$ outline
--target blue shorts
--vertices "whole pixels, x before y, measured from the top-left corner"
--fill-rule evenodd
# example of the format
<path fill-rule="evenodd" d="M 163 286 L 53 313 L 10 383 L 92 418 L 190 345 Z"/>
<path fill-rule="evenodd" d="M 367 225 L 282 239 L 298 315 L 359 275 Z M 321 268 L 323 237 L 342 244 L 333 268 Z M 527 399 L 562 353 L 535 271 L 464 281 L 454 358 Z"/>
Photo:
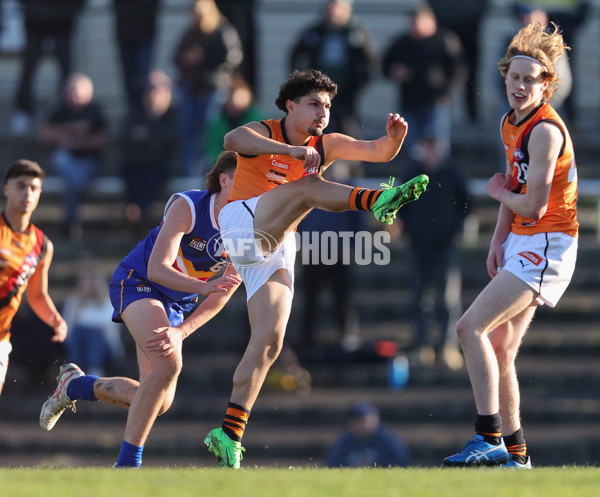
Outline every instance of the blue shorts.
<path fill-rule="evenodd" d="M 181 301 L 175 301 L 167 297 L 157 289 L 153 283 L 147 281 L 132 269 L 120 264 L 113 273 L 109 286 L 110 299 L 114 309 L 112 317 L 112 322 L 122 323 L 121 312 L 129 305 L 133 302 L 143 299 L 152 299 L 161 302 L 164 307 L 166 314 L 171 326 L 175 327 L 182 323 L 185 317 L 184 313 L 191 312 L 194 308 L 197 302 L 197 298 L 191 300 Z"/>

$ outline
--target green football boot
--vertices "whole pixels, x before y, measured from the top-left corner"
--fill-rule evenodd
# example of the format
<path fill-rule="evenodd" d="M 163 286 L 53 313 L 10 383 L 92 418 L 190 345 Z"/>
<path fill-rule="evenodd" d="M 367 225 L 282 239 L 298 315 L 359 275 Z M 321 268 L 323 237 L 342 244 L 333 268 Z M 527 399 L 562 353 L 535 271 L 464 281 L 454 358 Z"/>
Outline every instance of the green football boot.
<path fill-rule="evenodd" d="M 221 467 L 227 467 L 235 469 L 240 469 L 240 463 L 243 458 L 242 452 L 245 451 L 240 442 L 234 441 L 227 436 L 223 431 L 221 427 L 214 429 L 207 435 L 204 442 L 207 446 L 209 451 L 213 453 L 217 458 Z"/>
<path fill-rule="evenodd" d="M 378 221 L 388 224 L 392 224 L 398 210 L 404 205 L 410 202 L 418 199 L 421 194 L 426 190 L 429 180 L 428 175 L 422 174 L 401 185 L 393 188 L 394 178 L 391 176 L 389 184 L 380 184 L 384 189 L 374 204 L 371 210 Z"/>

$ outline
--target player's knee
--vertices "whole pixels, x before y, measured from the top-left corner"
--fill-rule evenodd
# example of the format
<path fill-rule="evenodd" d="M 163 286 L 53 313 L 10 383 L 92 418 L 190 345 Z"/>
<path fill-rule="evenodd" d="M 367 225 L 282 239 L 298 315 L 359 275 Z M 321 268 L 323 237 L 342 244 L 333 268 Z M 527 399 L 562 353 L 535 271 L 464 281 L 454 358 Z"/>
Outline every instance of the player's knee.
<path fill-rule="evenodd" d="M 317 190 L 316 191 L 317 186 L 325 181 L 322 177 L 316 174 L 311 174 L 299 179 L 296 183 L 302 188 L 302 196 L 307 202 L 309 206 L 313 206 L 311 201 L 316 194 Z"/>
<path fill-rule="evenodd" d="M 264 350 L 264 357 L 265 361 L 270 365 L 277 359 L 281 352 L 283 345 L 283 334 L 274 334 L 272 339 L 266 346 Z"/>
<path fill-rule="evenodd" d="M 161 358 L 161 359 L 154 367 L 156 373 L 160 375 L 165 381 L 169 383 L 177 379 L 181 372 L 182 368 L 182 360 L 179 354 L 173 353 L 169 355 Z"/>
<path fill-rule="evenodd" d="M 468 339 L 472 337 L 472 331 L 468 324 L 464 316 L 457 322 L 456 329 L 457 336 L 462 346 L 465 347 L 468 341 Z"/>

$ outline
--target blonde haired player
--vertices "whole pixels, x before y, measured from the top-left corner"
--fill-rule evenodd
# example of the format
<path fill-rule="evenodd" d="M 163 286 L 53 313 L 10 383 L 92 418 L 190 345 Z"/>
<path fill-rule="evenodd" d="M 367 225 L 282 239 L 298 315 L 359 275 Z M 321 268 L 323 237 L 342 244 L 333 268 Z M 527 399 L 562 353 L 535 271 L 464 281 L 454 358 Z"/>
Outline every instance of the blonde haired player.
<path fill-rule="evenodd" d="M 557 79 L 555 64 L 566 48 L 557 26 L 546 29 L 539 22 L 522 28 L 515 36 L 499 66 L 505 82 L 508 101 L 511 109 L 501 120 L 501 134 L 507 158 L 506 174 L 494 174 L 487 186 L 487 193 L 501 204 L 486 264 L 491 280 L 460 319 L 456 329 L 463 348 L 477 409 L 475 436 L 462 451 L 444 459 L 444 466 L 500 465 L 516 468 L 532 468 L 520 421 L 520 395 L 515 366 L 517 352 L 538 305 L 555 306 L 570 282 L 576 262 L 578 227 L 576 211 L 577 191 L 577 176 L 572 142 L 564 123 L 548 102 L 556 89 Z"/>

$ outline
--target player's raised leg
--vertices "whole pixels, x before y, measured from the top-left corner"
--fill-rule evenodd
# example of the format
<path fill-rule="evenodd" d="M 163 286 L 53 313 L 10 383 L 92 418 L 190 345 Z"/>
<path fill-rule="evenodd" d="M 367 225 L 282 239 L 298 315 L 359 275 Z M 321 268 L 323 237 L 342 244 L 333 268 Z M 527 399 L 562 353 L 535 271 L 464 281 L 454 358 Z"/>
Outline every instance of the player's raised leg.
<path fill-rule="evenodd" d="M 380 222 L 391 224 L 398 210 L 407 203 L 418 199 L 421 193 L 425 191 L 429 180 L 426 175 L 421 175 L 393 188 L 393 177 L 390 185 L 383 185 L 383 189 L 356 188 L 326 180 L 317 175 L 309 175 L 299 180 L 281 185 L 264 193 L 258 202 L 254 216 L 254 226 L 257 231 L 269 234 L 277 243 L 281 243 L 286 233 L 290 232 L 312 208 L 334 212 L 340 212 L 346 210 L 370 210 Z"/>

